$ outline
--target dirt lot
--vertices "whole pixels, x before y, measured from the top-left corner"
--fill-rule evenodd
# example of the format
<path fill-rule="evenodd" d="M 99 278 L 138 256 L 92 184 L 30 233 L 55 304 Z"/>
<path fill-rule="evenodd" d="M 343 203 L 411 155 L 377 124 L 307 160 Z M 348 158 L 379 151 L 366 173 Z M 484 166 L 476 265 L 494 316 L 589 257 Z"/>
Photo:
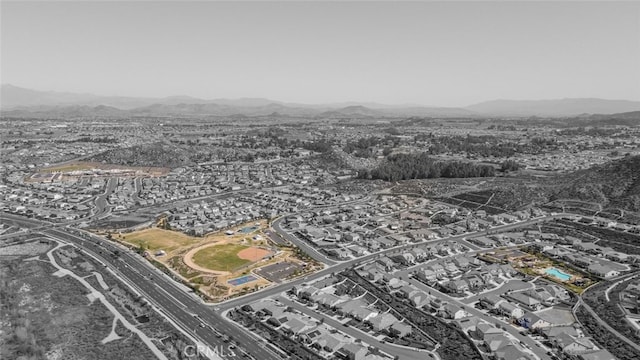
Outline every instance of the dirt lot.
<path fill-rule="evenodd" d="M 138 171 L 146 173 L 153 176 L 160 176 L 166 174 L 171 170 L 167 168 L 155 167 L 138 167 L 118 165 L 101 163 L 102 162 L 91 162 L 76 161 L 40 169 L 40 172 L 70 172 L 80 170 L 100 169 L 101 170 L 112 170 L 116 169 L 132 171 Z"/>

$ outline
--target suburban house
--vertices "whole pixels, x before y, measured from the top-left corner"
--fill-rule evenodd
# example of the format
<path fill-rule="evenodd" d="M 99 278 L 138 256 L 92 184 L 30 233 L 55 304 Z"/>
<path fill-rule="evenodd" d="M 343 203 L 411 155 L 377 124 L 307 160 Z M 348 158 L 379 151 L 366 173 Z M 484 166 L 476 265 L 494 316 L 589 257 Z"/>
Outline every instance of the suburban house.
<path fill-rule="evenodd" d="M 608 266 L 599 264 L 598 263 L 594 263 L 588 267 L 588 271 L 597 276 L 604 278 L 611 278 L 619 275 L 621 274 L 617 271 Z"/>
<path fill-rule="evenodd" d="M 498 312 L 506 316 L 508 316 L 512 319 L 518 319 L 524 316 L 524 310 L 514 304 L 507 301 L 503 301 L 498 304 Z"/>
<path fill-rule="evenodd" d="M 533 330 L 542 328 L 550 326 L 550 323 L 533 313 L 527 312 L 526 314 L 517 320 L 518 324 L 524 328 Z"/>
<path fill-rule="evenodd" d="M 457 320 L 468 316 L 467 312 L 459 306 L 458 306 L 451 304 L 446 304 L 439 310 L 438 315 L 444 318 Z"/>
<path fill-rule="evenodd" d="M 504 297 L 517 303 L 533 311 L 541 310 L 542 305 L 540 301 L 528 295 L 523 292 L 515 292 L 508 294 L 504 295 Z"/>
<path fill-rule="evenodd" d="M 370 324 L 371 323 L 374 330 L 377 331 L 387 330 L 392 324 L 400 321 L 392 315 L 388 313 L 383 313 L 375 316 L 369 319 Z"/>

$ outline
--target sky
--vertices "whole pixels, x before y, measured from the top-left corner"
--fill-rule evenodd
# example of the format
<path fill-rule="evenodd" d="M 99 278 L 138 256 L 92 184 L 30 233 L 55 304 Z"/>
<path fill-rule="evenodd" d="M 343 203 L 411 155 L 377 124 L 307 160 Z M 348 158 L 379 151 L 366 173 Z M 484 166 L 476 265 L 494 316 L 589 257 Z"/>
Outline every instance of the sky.
<path fill-rule="evenodd" d="M 286 102 L 323 103 L 352 101 L 435 106 L 463 106 L 494 99 L 545 99 L 587 97 L 640 100 L 640 3 L 636 2 L 355 2 L 68 2 L 3 2 L 0 6 L 0 78 L 2 83 L 40 90 L 131 96 L 157 97 L 185 95 L 208 99 L 223 98 L 262 97 Z"/>

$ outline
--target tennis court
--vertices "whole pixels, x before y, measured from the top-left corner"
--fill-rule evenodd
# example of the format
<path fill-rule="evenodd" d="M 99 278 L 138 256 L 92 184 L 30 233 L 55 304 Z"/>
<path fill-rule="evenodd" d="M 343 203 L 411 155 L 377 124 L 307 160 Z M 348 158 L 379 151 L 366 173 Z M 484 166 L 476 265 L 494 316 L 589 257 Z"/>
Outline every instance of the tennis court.
<path fill-rule="evenodd" d="M 228 280 L 227 281 L 230 285 L 237 286 L 245 284 L 259 279 L 252 275 L 245 275 L 240 277 Z"/>

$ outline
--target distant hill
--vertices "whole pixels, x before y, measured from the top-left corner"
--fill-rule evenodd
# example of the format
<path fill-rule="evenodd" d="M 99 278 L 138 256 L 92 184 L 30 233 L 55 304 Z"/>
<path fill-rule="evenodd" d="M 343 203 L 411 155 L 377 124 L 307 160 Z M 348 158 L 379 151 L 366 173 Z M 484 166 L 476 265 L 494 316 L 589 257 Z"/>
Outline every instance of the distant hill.
<path fill-rule="evenodd" d="M 464 108 L 444 107 L 408 107 L 406 108 L 387 108 L 380 110 L 387 114 L 394 115 L 403 114 L 401 115 L 408 117 L 445 117 L 449 118 L 454 117 L 465 117 L 474 118 L 482 115 Z"/>
<path fill-rule="evenodd" d="M 582 114 L 578 116 L 559 118 L 555 119 L 552 124 L 559 127 L 582 127 L 623 126 L 635 127 L 640 126 L 640 111 L 629 112 L 612 114 Z M 535 119 L 531 117 L 525 121 L 529 124 L 536 124 L 541 119 Z M 545 119 L 542 120 L 547 124 L 551 124 Z"/>
<path fill-rule="evenodd" d="M 575 116 L 583 114 L 608 114 L 640 111 L 640 102 L 636 101 L 618 100 L 609 100 L 589 98 L 575 98 L 573 99 L 545 100 L 497 100 L 484 102 L 466 107 L 468 110 L 487 115 L 506 116 Z"/>
<path fill-rule="evenodd" d="M 162 98 L 109 97 L 92 95 L 31 90 L 11 85 L 2 85 L 0 97 L 3 116 L 48 118 L 52 117 L 79 118 L 126 116 L 225 116 L 244 117 L 267 116 L 333 118 L 398 118 L 412 116 L 437 116 L 441 117 L 474 116 L 473 112 L 459 108 L 448 108 L 422 107 L 411 105 L 386 105 L 369 103 L 373 108 L 356 103 L 328 104 L 318 105 L 287 103 L 261 98 L 219 99 L 207 100 L 186 96 L 174 96 Z"/>
<path fill-rule="evenodd" d="M 384 117 L 388 114 L 386 114 L 380 110 L 375 110 L 364 106 L 358 105 L 353 105 L 342 108 L 328 111 L 326 111 L 316 115 L 316 117 L 323 118 L 337 118 L 354 117 L 358 118 L 367 117 Z"/>
<path fill-rule="evenodd" d="M 617 207 L 632 211 L 640 211 L 640 156 L 629 156 L 618 160 L 613 161 L 584 170 L 578 171 L 559 179 L 558 183 L 562 184 L 555 193 L 553 199 L 575 199 L 598 202 L 605 206 Z"/>
<path fill-rule="evenodd" d="M 533 116 L 552 117 L 579 117 L 583 119 L 593 114 L 614 114 L 640 111 L 640 102 L 621 100 L 583 99 L 542 100 L 534 101 L 500 100 L 484 102 L 463 108 L 449 107 L 428 107 L 412 104 L 392 105 L 364 102 L 352 102 L 321 104 L 304 104 L 288 103 L 262 98 L 218 99 L 207 100 L 188 96 L 173 96 L 162 98 L 103 96 L 62 92 L 40 91 L 4 84 L 0 91 L 0 105 L 3 115 L 44 117 L 51 116 L 90 116 L 92 106 L 98 111 L 94 116 L 154 115 L 159 116 L 183 115 L 246 116 L 268 116 L 275 114 L 282 116 L 300 116 L 322 118 L 389 118 L 418 117 L 469 118 L 489 116 L 529 117 Z M 108 109 L 97 107 L 105 105 Z M 115 110 L 129 111 L 119 113 Z"/>
<path fill-rule="evenodd" d="M 633 123 L 640 123 L 640 111 L 631 111 L 633 112 L 628 112 L 612 114 L 598 114 L 589 116 L 589 119 L 595 121 L 599 120 L 602 121 L 630 121 Z"/>
<path fill-rule="evenodd" d="M 42 106 L 58 107 L 78 105 L 95 106 L 102 105 L 114 107 L 121 109 L 129 109 L 146 105 L 162 100 L 147 98 L 96 96 L 98 95 L 47 91 L 41 91 L 28 89 L 6 84 L 3 84 L 0 89 L 0 104 L 3 110 L 15 108 L 21 108 L 37 106 L 44 107 Z M 171 103 L 176 101 L 175 97 L 171 97 L 161 101 Z"/>
<path fill-rule="evenodd" d="M 181 116 L 188 115 L 235 116 L 233 115 L 254 116 L 268 116 L 277 113 L 283 116 L 311 116 L 316 115 L 317 111 L 310 109 L 288 107 L 277 103 L 270 103 L 258 106 L 252 106 L 228 105 L 213 103 L 189 104 L 184 103 L 175 105 L 155 104 L 130 110 L 130 113 L 136 115 L 161 115 L 166 116 L 177 115 Z"/>
<path fill-rule="evenodd" d="M 66 104 L 74 104 L 90 102 L 95 99 L 95 96 L 88 94 L 80 94 L 56 92 L 49 92 L 33 90 L 19 87 L 7 84 L 2 84 L 0 92 L 0 104 L 5 108 L 32 106 L 46 106 Z"/>
<path fill-rule="evenodd" d="M 50 118 L 67 118 L 71 119 L 80 118 L 103 118 L 120 117 L 129 115 L 128 111 L 119 109 L 111 106 L 101 105 L 96 106 L 82 105 L 73 105 L 69 106 L 40 106 L 24 108 L 20 108 L 2 111 L 2 116 L 19 117 Z"/>

